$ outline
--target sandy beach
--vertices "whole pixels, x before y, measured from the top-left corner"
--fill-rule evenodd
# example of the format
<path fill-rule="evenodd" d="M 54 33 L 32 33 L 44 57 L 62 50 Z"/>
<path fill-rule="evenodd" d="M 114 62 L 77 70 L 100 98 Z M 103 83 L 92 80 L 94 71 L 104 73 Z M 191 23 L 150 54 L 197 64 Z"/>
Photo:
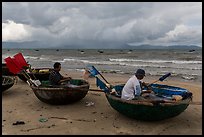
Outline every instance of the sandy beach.
<path fill-rule="evenodd" d="M 2 93 L 2 134 L 5 135 L 74 135 L 78 134 L 83 135 L 202 135 L 202 83 L 198 82 L 182 81 L 184 80 L 169 77 L 167 80 L 158 83 L 181 87 L 187 89 L 193 93 L 193 102 L 197 102 L 194 104 L 190 104 L 186 110 L 176 117 L 160 121 L 152 122 L 141 121 L 129 118 L 119 113 L 110 106 L 103 92 L 89 91 L 85 98 L 75 103 L 66 105 L 50 105 L 42 102 L 37 98 L 28 84 L 19 79 L 17 83 L 13 87 Z M 112 85 L 125 83 L 131 75 L 124 74 L 116 74 L 104 73 L 103 75 Z M 73 78 L 82 78 L 82 72 L 74 71 L 68 72 L 66 73 Z M 150 83 L 158 79 L 160 77 L 150 77 L 146 76 L 143 80 Z M 91 89 L 96 89 L 95 78 L 90 78 L 89 80 Z M 25 124 L 12 125 L 18 121 L 23 121 Z M 91 102 L 95 104 L 91 106 L 85 106 Z M 60 72 L 66 76 L 65 72 Z M 44 120 L 46 121 L 39 121 Z"/>

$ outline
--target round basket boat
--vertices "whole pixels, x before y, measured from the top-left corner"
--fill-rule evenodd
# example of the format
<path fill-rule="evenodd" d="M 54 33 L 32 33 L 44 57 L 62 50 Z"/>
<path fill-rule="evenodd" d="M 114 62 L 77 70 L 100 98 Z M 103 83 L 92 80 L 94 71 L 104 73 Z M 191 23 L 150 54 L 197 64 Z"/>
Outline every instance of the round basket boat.
<path fill-rule="evenodd" d="M 10 88 L 14 85 L 14 78 L 11 76 L 2 76 L 2 92 L 3 92 Z"/>
<path fill-rule="evenodd" d="M 31 78 L 31 79 L 35 79 L 35 78 L 41 81 L 44 81 L 49 79 L 50 72 L 54 69 L 52 68 L 35 68 L 34 70 L 33 68 L 31 72 L 28 72 L 28 73 Z M 25 82 L 27 81 L 27 80 L 23 74 L 21 73 L 19 73 L 17 74 L 19 78 Z"/>
<path fill-rule="evenodd" d="M 161 120 L 177 116 L 178 115 L 184 111 L 192 100 L 192 93 L 187 90 L 182 88 L 165 85 L 157 84 L 152 84 L 152 90 L 157 94 L 161 96 L 170 97 L 173 95 L 178 95 L 182 96 L 183 99 L 178 101 L 174 101 L 158 100 L 125 100 L 120 98 L 119 94 L 120 94 L 122 90 L 124 85 L 118 85 L 114 87 L 118 93 L 116 97 L 116 95 L 112 95 L 108 93 L 105 94 L 108 101 L 112 108 L 116 110 L 122 114 L 131 118 L 133 118 L 139 120 L 150 121 L 154 121 Z"/>
<path fill-rule="evenodd" d="M 31 86 L 31 87 L 34 92 L 34 93 L 39 100 L 46 103 L 56 105 L 60 105 L 72 103 L 80 100 L 84 98 L 86 95 L 89 89 L 89 83 L 84 80 L 80 79 L 72 79 L 69 84 L 57 86 L 54 87 L 54 86 L 49 85 L 49 81 L 41 81 L 42 85 L 38 86 L 40 87 Z"/>
<path fill-rule="evenodd" d="M 2 63 L 2 75 L 7 76 L 15 76 L 15 74 L 11 73 L 6 65 L 6 63 Z"/>

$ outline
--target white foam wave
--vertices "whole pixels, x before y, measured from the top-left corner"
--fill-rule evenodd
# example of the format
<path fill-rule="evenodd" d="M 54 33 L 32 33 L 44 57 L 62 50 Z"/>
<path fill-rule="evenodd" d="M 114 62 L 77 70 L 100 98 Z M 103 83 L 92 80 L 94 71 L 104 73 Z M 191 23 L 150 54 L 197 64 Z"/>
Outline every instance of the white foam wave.
<path fill-rule="evenodd" d="M 66 61 L 62 60 L 52 60 L 52 62 L 59 62 L 64 63 Z"/>
<path fill-rule="evenodd" d="M 64 58 L 66 59 L 63 59 L 63 61 L 75 61 L 73 62 L 77 61 L 81 61 L 78 59 L 68 58 Z"/>
<path fill-rule="evenodd" d="M 144 60 L 132 59 L 128 59 L 124 58 L 116 59 L 110 58 L 109 60 L 113 62 L 137 62 L 152 63 L 168 63 L 183 64 L 202 64 L 202 61 L 191 61 L 177 60 Z"/>
<path fill-rule="evenodd" d="M 104 65 L 115 65 L 124 66 L 137 67 L 141 67 L 158 68 L 167 68 L 180 69 L 197 70 L 202 70 L 202 68 L 198 66 L 187 67 L 179 65 L 175 66 L 167 65 L 161 63 L 165 63 L 184 64 L 191 64 L 189 63 L 195 64 L 199 64 L 203 62 L 201 61 L 188 61 L 170 60 L 172 61 L 164 60 L 145 60 L 129 59 L 123 58 L 119 59 L 115 59 L 111 58 L 110 59 L 106 61 L 98 60 L 99 61 L 92 60 L 88 60 L 77 58 L 65 58 L 61 60 L 54 60 L 49 58 L 43 57 L 25 56 L 24 55 L 25 59 L 48 61 L 55 62 L 59 62 L 64 63 L 64 62 L 81 63 L 82 65 L 85 64 Z"/>
<path fill-rule="evenodd" d="M 28 56 L 24 56 L 25 59 L 29 59 L 33 60 L 40 59 L 40 57 Z"/>
<path fill-rule="evenodd" d="M 182 69 L 197 70 L 202 70 L 202 68 L 196 67 L 191 68 L 189 67 L 190 68 L 175 66 L 168 66 L 157 64 L 144 64 L 144 61 L 143 64 L 139 64 L 131 62 L 132 63 L 124 62 L 119 62 L 103 61 L 92 61 L 88 60 L 74 59 L 65 59 L 61 62 L 69 61 L 80 62 L 86 64 L 104 65 L 116 65 L 123 66 L 138 67 L 145 67 L 160 68 L 167 68 Z"/>

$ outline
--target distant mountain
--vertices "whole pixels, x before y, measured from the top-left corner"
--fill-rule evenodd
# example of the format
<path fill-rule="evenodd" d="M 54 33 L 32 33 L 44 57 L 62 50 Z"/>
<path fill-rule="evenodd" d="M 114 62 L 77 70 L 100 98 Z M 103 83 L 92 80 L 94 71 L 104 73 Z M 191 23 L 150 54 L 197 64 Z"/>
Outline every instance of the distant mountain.
<path fill-rule="evenodd" d="M 164 46 L 160 46 L 146 45 L 140 45 L 138 46 L 129 46 L 130 49 L 201 49 L 203 48 L 195 45 L 178 45 Z"/>
<path fill-rule="evenodd" d="M 5 49 L 3 48 L 10 49 L 22 49 L 37 48 L 43 48 L 41 47 L 46 46 L 37 41 L 32 41 L 30 42 L 2 42 L 2 48 Z"/>
<path fill-rule="evenodd" d="M 168 49 L 203 49 L 201 47 L 194 45 L 188 45 L 190 46 L 182 45 L 174 45 L 172 46 L 168 46 Z"/>
<path fill-rule="evenodd" d="M 119 43 L 110 43 L 112 42 L 104 43 L 106 42 L 100 43 L 91 43 L 90 41 L 88 45 L 78 44 L 70 44 L 60 45 L 62 46 L 56 45 L 57 46 L 50 45 L 46 43 L 44 43 L 37 41 L 32 41 L 30 42 L 2 42 L 2 48 L 5 49 L 39 49 L 45 48 L 54 49 L 112 49 L 116 48 L 123 49 L 127 48 L 128 45 L 123 44 Z"/>
<path fill-rule="evenodd" d="M 29 42 L 2 42 L 2 49 L 40 49 L 45 48 L 62 49 L 116 49 L 114 48 L 121 49 L 185 49 L 189 50 L 194 49 L 201 49 L 203 48 L 195 45 L 181 45 L 163 46 L 147 45 L 131 46 L 127 44 L 115 43 L 99 43 L 96 45 L 93 43 L 88 46 L 80 45 L 65 45 L 52 47 L 46 43 L 44 43 L 37 41 L 33 41 Z"/>

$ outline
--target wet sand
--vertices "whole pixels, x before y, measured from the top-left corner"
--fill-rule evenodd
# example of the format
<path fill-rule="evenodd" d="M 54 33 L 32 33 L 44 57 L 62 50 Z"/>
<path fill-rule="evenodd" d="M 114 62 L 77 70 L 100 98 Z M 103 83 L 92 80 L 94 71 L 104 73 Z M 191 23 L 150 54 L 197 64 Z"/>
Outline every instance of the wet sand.
<path fill-rule="evenodd" d="M 194 104 L 190 104 L 186 110 L 176 117 L 160 121 L 150 122 L 137 120 L 126 117 L 115 110 L 110 106 L 103 92 L 89 91 L 87 95 L 81 100 L 72 104 L 64 105 L 50 105 L 42 102 L 37 98 L 28 84 L 19 79 L 17 83 L 13 87 L 2 93 L 2 134 L 5 135 L 77 135 L 148 135 L 202 135 L 202 83 L 196 82 L 182 81 L 184 80 L 169 77 L 164 82 L 156 82 L 158 83 L 181 87 L 185 88 L 193 93 L 193 102 L 197 102 Z M 113 74 L 104 73 L 103 75 L 112 85 L 125 83 L 131 75 Z M 82 78 L 82 72 L 71 71 L 67 73 L 73 78 Z M 158 79 L 158 77 L 150 77 L 146 76 L 143 80 L 150 83 Z M 95 78 L 90 78 L 89 80 L 91 89 L 96 89 Z M 12 125 L 18 121 L 22 121 L 25 124 Z M 88 106 L 86 105 L 92 101 L 95 105 Z M 63 76 L 67 74 L 62 71 Z"/>

